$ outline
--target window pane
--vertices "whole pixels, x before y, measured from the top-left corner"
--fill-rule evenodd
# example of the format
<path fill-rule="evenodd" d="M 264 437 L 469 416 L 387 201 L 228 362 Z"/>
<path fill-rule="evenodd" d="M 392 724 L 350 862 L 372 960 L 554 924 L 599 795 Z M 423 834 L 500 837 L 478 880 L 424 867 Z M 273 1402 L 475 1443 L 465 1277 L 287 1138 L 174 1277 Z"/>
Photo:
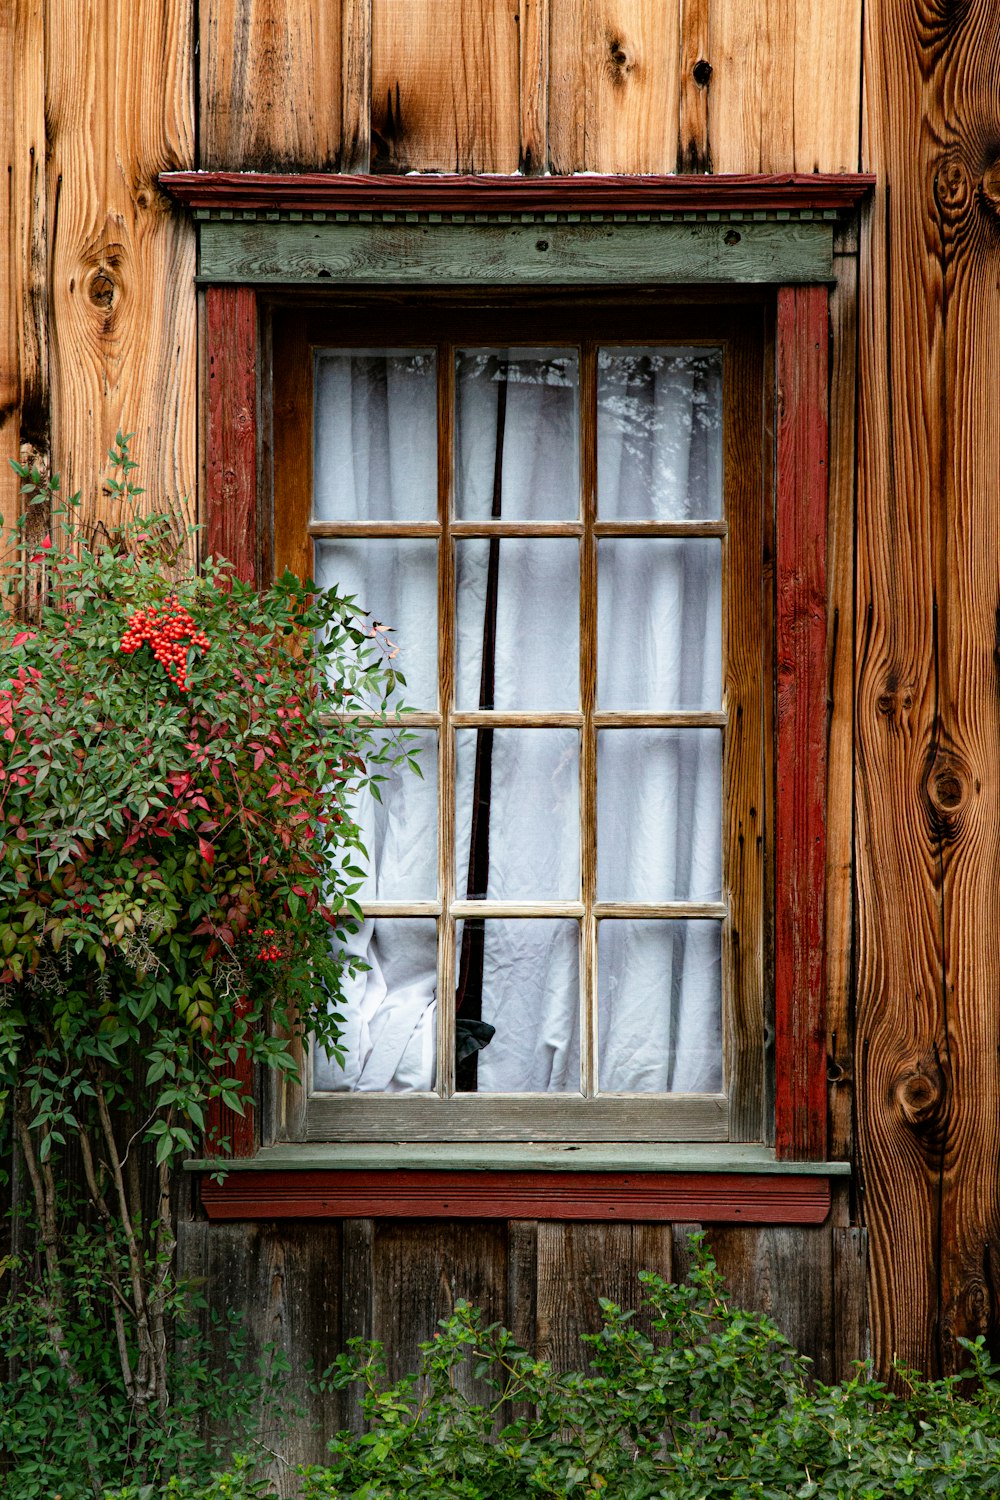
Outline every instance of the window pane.
<path fill-rule="evenodd" d="M 603 518 L 654 519 L 706 519 L 722 517 L 722 355 L 719 349 L 686 350 L 675 348 L 601 349 L 598 354 L 598 513 Z"/>
<path fill-rule="evenodd" d="M 434 900 L 437 894 L 437 735 L 431 731 L 409 731 L 404 747 L 415 755 L 422 774 L 418 776 L 406 762 L 396 766 L 381 766 L 368 759 L 368 773 L 379 777 L 379 800 L 369 791 L 360 798 L 356 811 L 367 857 L 350 850 L 349 863 L 367 869 L 367 876 L 356 898 L 359 902 Z M 388 733 L 376 735 L 376 743 L 394 754 L 399 742 Z"/>
<path fill-rule="evenodd" d="M 460 519 L 561 520 L 576 518 L 579 511 L 579 405 L 578 356 L 573 349 L 472 349 L 456 355 L 455 474 L 456 514 Z"/>
<path fill-rule="evenodd" d="M 437 515 L 437 441 L 436 356 L 434 350 L 325 350 L 317 353 L 315 364 L 315 452 L 314 517 L 321 521 L 431 520 Z"/>
<path fill-rule="evenodd" d="M 524 900 L 580 899 L 579 766 L 579 736 L 575 729 L 473 729 L 456 731 L 456 892 L 458 899 Z"/>
<path fill-rule="evenodd" d="M 598 703 L 601 708 L 623 710 L 720 710 L 722 699 L 722 556 L 720 539 L 660 538 L 601 540 L 598 546 Z"/>
<path fill-rule="evenodd" d="M 579 706 L 579 543 L 574 539 L 492 538 L 459 541 L 456 545 L 456 699 L 459 709 L 491 707 L 501 710 L 535 709 L 576 710 Z"/>
<path fill-rule="evenodd" d="M 676 1092 L 717 1093 L 722 1089 L 721 992 L 721 923 L 704 921 L 649 921 L 627 922 L 603 920 L 598 927 L 598 1073 L 600 1092 Z"/>
<path fill-rule="evenodd" d="M 598 899 L 604 901 L 717 901 L 721 899 L 721 829 L 722 731 L 710 729 L 628 730 L 601 731 L 598 736 Z"/>
<path fill-rule="evenodd" d="M 573 920 L 495 920 L 458 923 L 456 937 L 456 1081 L 460 1092 L 580 1092 L 579 1029 L 579 927 Z"/>
<path fill-rule="evenodd" d="M 347 1054 L 344 1067 L 320 1052 L 313 1061 L 313 1088 L 325 1091 L 400 1092 L 434 1088 L 436 1053 L 436 983 L 437 969 L 436 922 L 431 919 L 392 919 L 367 920 L 344 944 L 348 952 L 369 966 L 366 970 L 346 979 L 342 1043 Z"/>
<path fill-rule="evenodd" d="M 322 588 L 334 588 L 351 597 L 390 635 L 379 637 L 397 651 L 392 664 L 404 675 L 406 684 L 396 696 L 410 707 L 434 710 L 437 705 L 437 544 L 433 541 L 367 538 L 362 540 L 322 540 L 315 543 L 315 580 Z"/>

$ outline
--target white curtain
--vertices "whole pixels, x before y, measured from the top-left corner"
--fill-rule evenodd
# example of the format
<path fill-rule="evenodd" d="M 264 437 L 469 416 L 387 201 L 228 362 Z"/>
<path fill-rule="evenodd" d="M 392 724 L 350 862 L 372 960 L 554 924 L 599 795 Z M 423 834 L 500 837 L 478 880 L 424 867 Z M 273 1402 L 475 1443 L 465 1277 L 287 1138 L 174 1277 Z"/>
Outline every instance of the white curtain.
<path fill-rule="evenodd" d="M 598 742 L 598 899 L 621 901 L 718 900 L 721 895 L 721 732 L 703 729 L 602 730 Z M 573 538 L 502 538 L 456 541 L 456 707 L 571 711 L 579 706 L 579 548 Z M 598 544 L 598 707 L 610 709 L 721 708 L 721 546 L 717 539 L 612 539 Z M 552 729 L 458 730 L 456 737 L 456 895 L 504 900 L 579 899 L 579 733 Z M 721 1086 L 720 928 L 714 921 L 604 921 L 599 924 L 599 1081 L 602 1092 L 717 1091 Z M 599 354 L 598 509 L 616 520 L 721 516 L 721 363 L 716 351 L 614 349 Z M 463 518 L 566 520 L 578 516 L 579 395 L 575 351 L 471 351 L 459 356 L 456 383 L 456 513 Z M 428 519 L 435 515 L 436 435 L 433 355 L 425 352 L 330 351 L 316 358 L 316 514 L 321 520 Z M 481 1017 L 495 1032 L 475 1058 L 479 1092 L 576 1092 L 579 1087 L 579 927 L 573 920 L 489 920 L 480 948 Z M 434 1088 L 436 999 L 435 923 L 424 919 L 367 921 L 350 945 L 371 967 L 348 986 L 345 1069 L 320 1055 L 314 1062 L 314 1088 L 394 1092 Z M 316 581 L 353 593 L 378 620 L 393 627 L 410 707 L 436 708 L 436 551 L 429 541 L 324 542 L 317 547 Z M 361 810 L 371 859 L 360 900 L 428 900 L 436 895 L 435 736 L 423 734 L 424 781 L 400 772 Z M 456 973 L 478 940 L 458 926 Z"/>

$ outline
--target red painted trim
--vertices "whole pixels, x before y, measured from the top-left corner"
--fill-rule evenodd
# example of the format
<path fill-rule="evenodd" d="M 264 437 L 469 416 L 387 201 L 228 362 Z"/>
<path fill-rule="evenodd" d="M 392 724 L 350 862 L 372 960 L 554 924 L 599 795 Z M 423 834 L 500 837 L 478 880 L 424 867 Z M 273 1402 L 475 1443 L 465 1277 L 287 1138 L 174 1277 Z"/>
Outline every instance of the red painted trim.
<path fill-rule="evenodd" d="M 204 1175 L 200 1184 L 201 1200 L 209 1219 L 389 1217 L 460 1217 L 504 1219 L 663 1221 L 707 1223 L 814 1224 L 825 1222 L 830 1206 L 830 1181 L 822 1176 L 654 1173 L 502 1172 L 278 1170 L 231 1172 L 220 1185 Z"/>
<path fill-rule="evenodd" d="M 258 524 L 257 501 L 257 358 L 258 333 L 256 293 L 250 288 L 210 287 L 205 295 L 208 391 L 206 445 L 206 485 L 202 555 L 229 558 L 238 577 L 251 582 L 255 580 Z"/>
<path fill-rule="evenodd" d="M 780 288 L 777 309 L 777 454 L 776 729 L 777 734 L 775 967 L 776 1151 L 783 1158 L 824 1159 L 826 1143 L 824 944 L 826 760 L 827 756 L 826 554 L 828 482 L 828 296 L 823 287 Z"/>
<path fill-rule="evenodd" d="M 295 175 L 188 171 L 161 173 L 158 183 L 190 208 L 326 211 L 370 210 L 415 212 L 512 211 L 616 211 L 836 209 L 850 209 L 874 189 L 875 177 L 864 174 L 785 174 L 771 175 L 579 176 L 527 178 L 487 176 L 359 176 L 313 173 Z"/>
<path fill-rule="evenodd" d="M 245 288 L 208 288 L 205 300 L 206 344 L 208 387 L 206 437 L 206 472 L 202 545 L 202 555 L 229 559 L 237 577 L 247 582 L 255 582 L 258 521 L 257 486 L 258 441 L 257 402 L 258 330 L 256 294 Z M 230 1155 L 239 1158 L 252 1157 L 257 1148 L 253 1109 L 242 1117 L 215 1101 L 208 1106 L 206 1148 L 211 1153 L 221 1137 L 230 1139 Z M 248 1098 L 253 1092 L 253 1066 L 242 1050 L 231 1069 Z"/>

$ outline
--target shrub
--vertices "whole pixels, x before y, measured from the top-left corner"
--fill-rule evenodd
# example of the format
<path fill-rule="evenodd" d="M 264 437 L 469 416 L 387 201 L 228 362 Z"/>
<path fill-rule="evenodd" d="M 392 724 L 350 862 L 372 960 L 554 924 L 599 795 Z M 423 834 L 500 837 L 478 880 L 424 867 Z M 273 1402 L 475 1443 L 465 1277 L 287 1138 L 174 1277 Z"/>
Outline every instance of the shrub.
<path fill-rule="evenodd" d="M 380 1346 L 359 1344 L 330 1373 L 334 1386 L 360 1380 L 368 1429 L 360 1439 L 344 1432 L 331 1444 L 331 1464 L 303 1472 L 304 1500 L 431 1500 L 527 1500 L 531 1497 L 572 1497 L 576 1500 L 786 1500 L 879 1500 L 885 1496 L 942 1496 L 954 1500 L 1000 1493 L 1000 1366 L 990 1365 L 981 1340 L 968 1345 L 974 1394 L 964 1395 L 958 1377 L 932 1382 L 907 1374 L 905 1396 L 861 1375 L 835 1388 L 810 1381 L 809 1366 L 768 1318 L 731 1307 L 711 1256 L 702 1249 L 688 1283 L 675 1286 L 648 1272 L 642 1276 L 653 1337 L 637 1328 L 633 1315 L 602 1301 L 603 1329 L 587 1339 L 592 1358 L 588 1370 L 561 1375 L 517 1346 L 509 1333 L 463 1302 L 422 1350 L 418 1372 L 388 1383 Z"/>
<path fill-rule="evenodd" d="M 197 576 L 183 566 L 187 542 L 166 516 L 145 513 L 125 434 L 109 453 L 113 524 L 87 531 L 76 495 L 58 512 L 59 482 L 17 465 L 27 508 L 0 625 L 0 1127 L 12 1124 L 30 1188 L 41 1262 L 32 1308 L 50 1355 L 30 1363 L 74 1413 L 79 1468 L 96 1498 L 105 1480 L 86 1338 L 71 1238 L 82 1231 L 104 1276 L 99 1292 L 127 1419 L 122 1426 L 138 1482 L 149 1473 L 151 1431 L 162 1435 L 179 1392 L 171 1390 L 171 1338 L 181 1304 L 174 1281 L 172 1169 L 206 1129 L 208 1104 L 218 1102 L 224 1122 L 212 1146 L 225 1153 L 232 1121 L 249 1107 L 234 1066 L 241 1055 L 273 1074 L 295 1074 L 298 1045 L 313 1040 L 337 1054 L 343 979 L 351 963 L 338 939 L 360 919 L 357 800 L 364 787 L 377 789 L 378 767 L 406 755 L 404 730 L 385 737 L 358 722 L 358 708 L 377 717 L 399 682 L 384 635 L 354 603 L 288 575 L 260 592 L 234 578 L 225 561 L 209 559 Z M 65 1200 L 64 1182 L 75 1178 L 85 1186 L 85 1213 Z M 60 532 L 39 537 L 38 517 L 53 512 Z"/>

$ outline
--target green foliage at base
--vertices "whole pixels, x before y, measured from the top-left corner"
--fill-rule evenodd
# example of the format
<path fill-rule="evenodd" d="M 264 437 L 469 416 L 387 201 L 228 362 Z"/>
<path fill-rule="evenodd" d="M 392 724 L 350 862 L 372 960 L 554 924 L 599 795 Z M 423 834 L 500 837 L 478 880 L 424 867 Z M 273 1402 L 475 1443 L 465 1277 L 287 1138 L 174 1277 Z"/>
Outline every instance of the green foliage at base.
<path fill-rule="evenodd" d="M 968 1345 L 974 1394 L 965 1396 L 958 1378 L 933 1382 L 906 1374 L 904 1396 L 862 1375 L 833 1389 L 810 1381 L 809 1366 L 768 1318 L 731 1307 L 712 1257 L 702 1249 L 687 1285 L 673 1285 L 650 1273 L 643 1276 L 652 1337 L 637 1328 L 634 1315 L 602 1301 L 603 1331 L 588 1338 L 592 1360 L 587 1372 L 561 1375 L 517 1346 L 508 1332 L 463 1303 L 422 1351 L 419 1372 L 395 1383 L 386 1382 L 378 1346 L 358 1346 L 334 1371 L 334 1384 L 361 1380 L 369 1431 L 359 1439 L 343 1433 L 333 1444 L 330 1467 L 303 1475 L 303 1500 L 397 1500 L 444 1496 L 451 1500 L 527 1500 L 531 1497 L 571 1497 L 575 1500 L 846 1500 L 878 1500 L 885 1496 L 942 1496 L 954 1500 L 1000 1493 L 1000 1366 L 990 1365 L 981 1341 Z"/>
<path fill-rule="evenodd" d="M 137 1430 L 134 1408 L 124 1387 L 120 1359 L 106 1305 L 107 1269 L 99 1247 L 82 1227 L 67 1242 L 64 1258 L 65 1296 L 72 1313 L 65 1327 L 65 1361 L 50 1341 L 43 1286 L 32 1282 L 13 1288 L 14 1275 L 22 1281 L 28 1269 L 0 1261 L 0 1470 L 0 1495 L 7 1500 L 93 1500 L 92 1473 L 96 1473 L 106 1486 L 129 1484 L 123 1494 L 150 1500 L 166 1492 L 193 1497 L 229 1495 L 238 1500 L 260 1493 L 249 1486 L 260 1465 L 241 1461 L 221 1489 L 212 1488 L 212 1473 L 232 1461 L 233 1452 L 282 1432 L 285 1424 L 277 1387 L 288 1367 L 279 1350 L 268 1347 L 258 1360 L 251 1358 L 241 1320 L 234 1314 L 216 1335 L 214 1352 L 189 1322 L 193 1299 L 174 1293 L 167 1313 L 172 1351 L 166 1358 L 173 1398 L 163 1415 L 152 1416 Z"/>
<path fill-rule="evenodd" d="M 519 1500 L 560 1496 L 572 1500 L 870 1500 L 904 1495 L 959 1500 L 1000 1494 L 1000 1367 L 990 1363 L 981 1340 L 967 1345 L 971 1365 L 966 1377 L 931 1381 L 899 1371 L 902 1395 L 863 1375 L 834 1388 L 810 1380 L 809 1366 L 768 1318 L 732 1307 L 711 1256 L 700 1246 L 693 1272 L 684 1286 L 644 1274 L 647 1335 L 632 1314 L 603 1301 L 603 1330 L 587 1339 L 592 1356 L 587 1371 L 560 1374 L 519 1347 L 507 1331 L 464 1302 L 422 1348 L 418 1371 L 396 1382 L 387 1379 L 381 1346 L 356 1341 L 319 1384 L 328 1390 L 361 1383 L 367 1431 L 333 1439 L 329 1464 L 300 1471 L 297 1481 L 302 1500 Z M 187 1472 L 107 1492 L 108 1500 L 269 1500 L 274 1493 L 259 1462 L 246 1457 L 207 1479 L 187 1455 Z M 15 1487 L 2 1492 L 15 1500 L 59 1492 Z M 61 1500 L 73 1500 L 77 1492 L 63 1487 Z"/>

